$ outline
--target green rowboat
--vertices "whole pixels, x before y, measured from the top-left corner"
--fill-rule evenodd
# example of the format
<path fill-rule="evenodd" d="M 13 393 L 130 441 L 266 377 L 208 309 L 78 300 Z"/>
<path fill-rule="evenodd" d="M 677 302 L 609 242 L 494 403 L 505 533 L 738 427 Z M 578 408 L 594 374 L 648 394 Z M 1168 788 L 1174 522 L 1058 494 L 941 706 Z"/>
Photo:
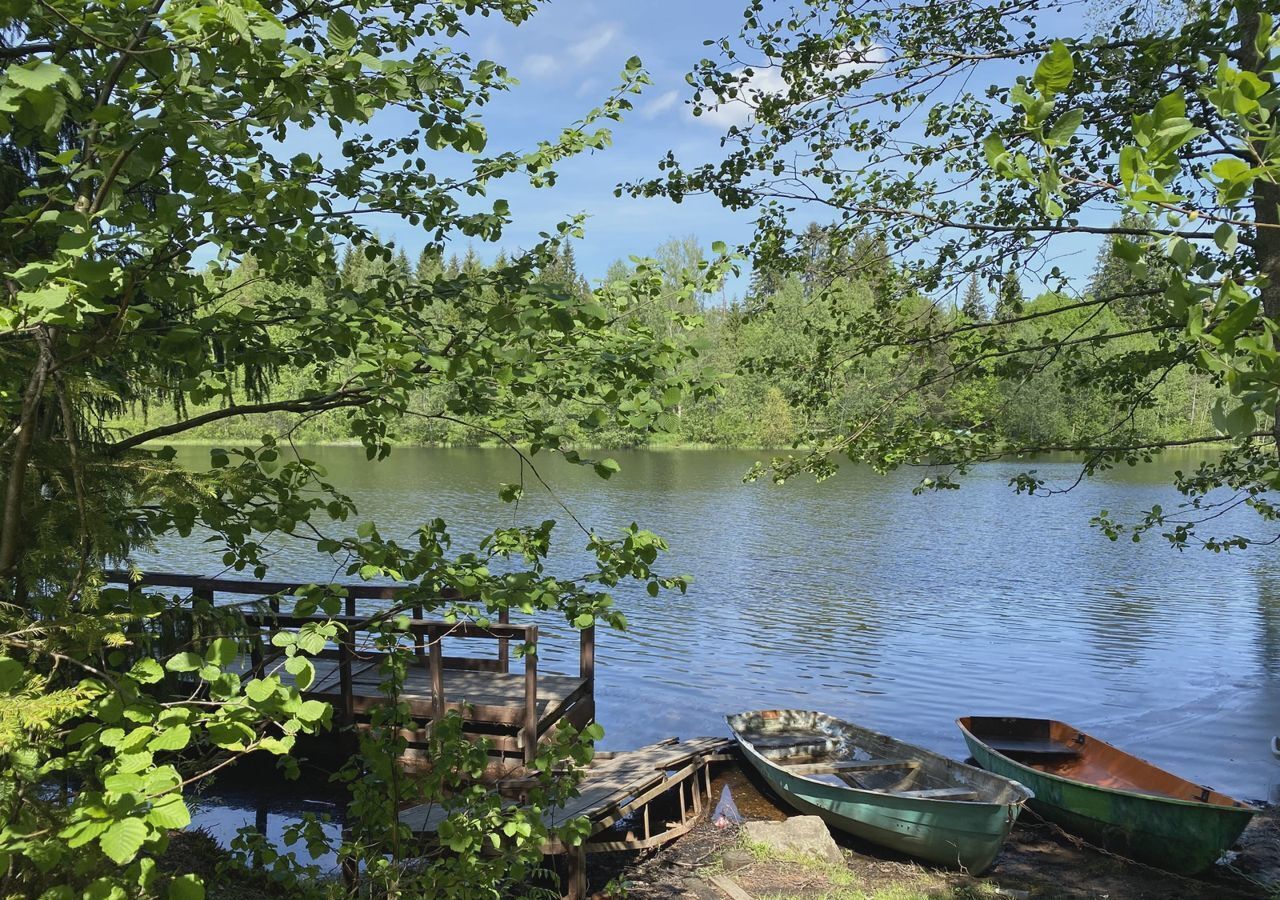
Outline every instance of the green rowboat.
<path fill-rule="evenodd" d="M 968 717 L 957 720 L 973 757 L 981 768 L 1022 782 L 1034 791 L 1035 799 L 1029 804 L 1034 812 L 1093 843 L 1130 858 L 1182 874 L 1195 874 L 1206 869 L 1234 844 L 1256 811 L 1249 805 L 1177 776 L 1059 721 L 1024 718 Z"/>
<path fill-rule="evenodd" d="M 777 793 L 798 810 L 822 817 L 829 826 L 876 844 L 933 863 L 957 867 L 976 874 L 986 870 L 996 856 L 1030 791 L 1016 782 L 955 761 L 941 755 L 818 712 L 798 710 L 764 710 L 726 717 L 745 757 Z"/>

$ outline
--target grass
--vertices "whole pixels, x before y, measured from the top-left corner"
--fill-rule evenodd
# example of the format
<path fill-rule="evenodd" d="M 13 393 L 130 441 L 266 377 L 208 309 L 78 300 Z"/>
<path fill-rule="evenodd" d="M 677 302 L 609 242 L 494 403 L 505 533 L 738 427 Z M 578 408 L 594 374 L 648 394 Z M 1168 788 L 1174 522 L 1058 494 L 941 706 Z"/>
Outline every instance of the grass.
<path fill-rule="evenodd" d="M 968 882 L 956 884 L 953 876 L 936 873 L 910 863 L 883 863 L 875 871 L 861 872 L 847 865 L 838 865 L 805 853 L 779 852 L 761 844 L 744 842 L 743 847 L 754 860 L 752 866 L 734 873 L 734 878 L 761 900 L 985 900 L 1002 896 L 995 885 Z M 790 888 L 798 882 L 806 886 L 799 894 Z M 770 890 L 774 885 L 788 885 L 780 890 Z"/>

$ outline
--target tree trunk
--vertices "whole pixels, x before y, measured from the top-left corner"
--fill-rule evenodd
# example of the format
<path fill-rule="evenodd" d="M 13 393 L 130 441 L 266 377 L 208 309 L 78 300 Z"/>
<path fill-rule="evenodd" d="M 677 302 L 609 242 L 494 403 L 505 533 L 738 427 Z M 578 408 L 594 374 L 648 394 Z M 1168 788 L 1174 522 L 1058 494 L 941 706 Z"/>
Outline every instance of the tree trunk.
<path fill-rule="evenodd" d="M 9 468 L 3 506 L 3 515 L 0 519 L 0 578 L 11 575 L 16 563 L 22 528 L 22 506 L 27 466 L 34 441 L 38 416 L 45 384 L 52 362 L 50 338 L 42 329 L 38 332 L 41 351 L 24 394 L 12 457 Z"/>
<path fill-rule="evenodd" d="M 1253 245 L 1259 273 L 1264 279 L 1259 292 L 1263 316 L 1280 323 L 1280 185 L 1265 178 L 1260 178 L 1254 182 L 1252 202 L 1255 224 Z M 1269 72 L 1264 71 L 1266 58 L 1256 50 L 1256 41 L 1261 25 L 1257 4 L 1252 0 L 1241 0 L 1237 7 L 1240 24 L 1240 56 L 1243 69 L 1250 71 L 1266 81 L 1275 83 Z M 1273 410 L 1272 432 L 1280 454 L 1280 410 Z M 1259 139 L 1251 142 L 1258 159 L 1267 159 L 1266 140 Z"/>

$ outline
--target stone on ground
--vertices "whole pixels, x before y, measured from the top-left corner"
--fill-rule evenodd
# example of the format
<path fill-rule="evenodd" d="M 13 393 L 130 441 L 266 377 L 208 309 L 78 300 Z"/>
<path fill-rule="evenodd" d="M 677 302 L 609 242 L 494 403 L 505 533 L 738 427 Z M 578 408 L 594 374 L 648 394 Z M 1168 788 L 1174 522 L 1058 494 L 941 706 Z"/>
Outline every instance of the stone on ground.
<path fill-rule="evenodd" d="M 831 864 L 844 864 L 844 857 L 821 818 L 816 816 L 795 816 L 782 821 L 750 821 L 742 826 L 743 835 L 748 842 L 763 845 L 772 852 L 783 854 L 788 853 L 808 854 Z"/>

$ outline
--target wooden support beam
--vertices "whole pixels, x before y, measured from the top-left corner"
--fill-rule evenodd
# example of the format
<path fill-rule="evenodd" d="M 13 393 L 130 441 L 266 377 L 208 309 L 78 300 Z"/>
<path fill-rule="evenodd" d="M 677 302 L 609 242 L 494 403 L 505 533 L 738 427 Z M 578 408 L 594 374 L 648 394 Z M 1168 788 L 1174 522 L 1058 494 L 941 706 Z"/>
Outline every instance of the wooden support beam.
<path fill-rule="evenodd" d="M 537 626 L 530 626 L 532 644 L 524 658 L 525 671 L 524 721 L 522 731 L 524 743 L 524 756 L 526 763 L 532 763 L 536 756 L 538 739 L 537 684 Z"/>
<path fill-rule="evenodd" d="M 445 701 L 443 679 L 443 664 L 440 632 L 433 626 L 426 631 L 429 644 L 429 661 L 431 684 L 431 695 L 433 724 L 438 722 L 443 718 L 445 710 Z"/>
<path fill-rule="evenodd" d="M 510 670 L 509 649 L 509 638 L 503 637 L 498 640 L 498 671 L 504 674 L 508 674 Z M 498 621 L 500 625 L 510 625 L 510 614 L 509 609 L 505 607 L 499 611 Z"/>

